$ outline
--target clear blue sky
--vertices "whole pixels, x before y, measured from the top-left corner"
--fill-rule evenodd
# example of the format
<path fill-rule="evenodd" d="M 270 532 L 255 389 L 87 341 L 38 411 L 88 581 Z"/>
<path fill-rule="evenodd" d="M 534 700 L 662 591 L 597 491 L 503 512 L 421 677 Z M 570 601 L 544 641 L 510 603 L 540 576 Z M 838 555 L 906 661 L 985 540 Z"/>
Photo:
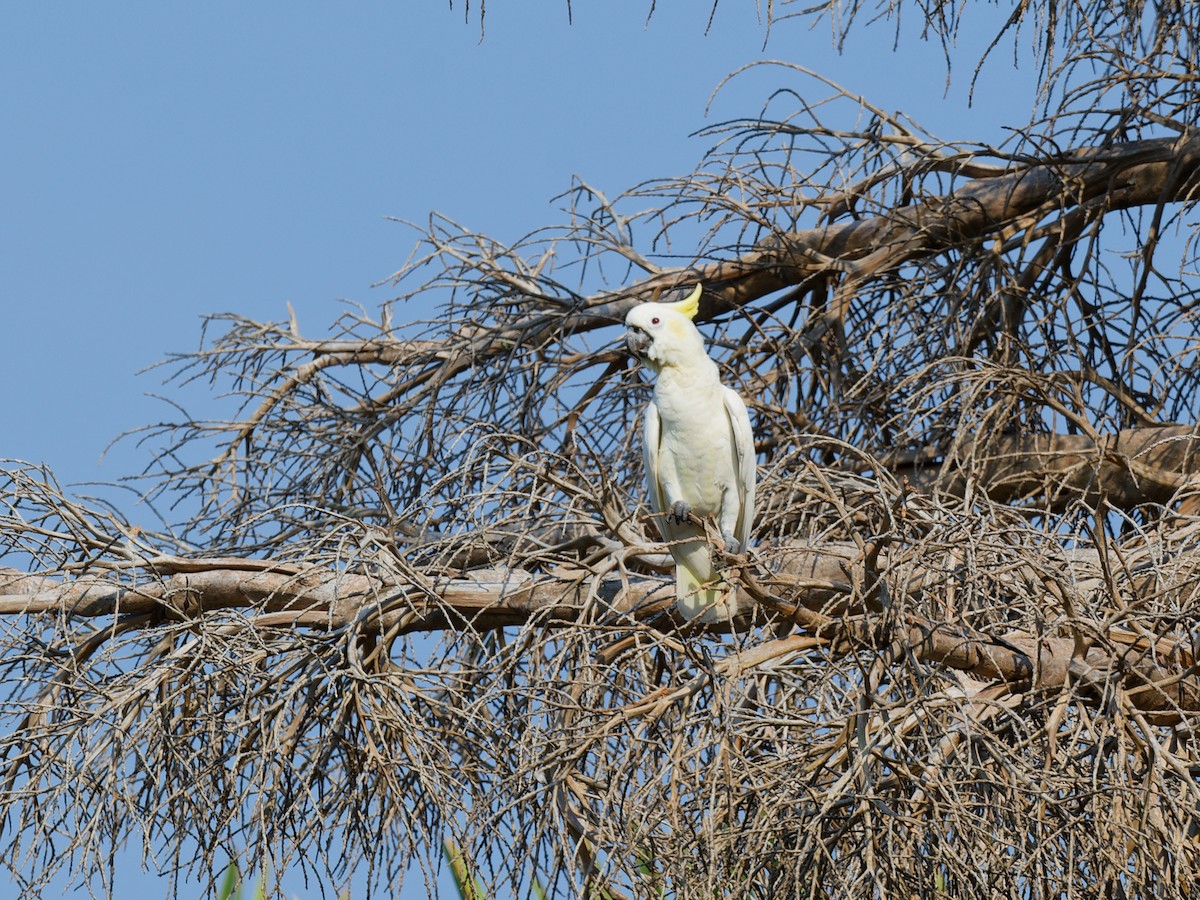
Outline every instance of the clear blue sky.
<path fill-rule="evenodd" d="M 1031 66 L 1014 75 L 1010 47 L 989 64 L 971 109 L 964 99 L 984 29 L 965 32 L 948 95 L 941 48 L 905 37 L 896 56 L 891 23 L 861 29 L 840 57 L 832 48 L 830 26 L 782 22 L 769 38 L 751 0 L 722 0 L 708 35 L 705 4 L 661 3 L 648 24 L 649 0 L 574 0 L 570 25 L 565 0 L 489 4 L 482 42 L 475 1 L 465 22 L 463 2 L 308 4 L 274 2 L 177 4 L 130 0 L 120 3 L 9 3 L 0 14 L 0 302 L 5 340 L 0 358 L 0 456 L 48 464 L 64 483 L 110 481 L 143 468 L 144 452 L 124 442 L 99 461 L 106 444 L 121 432 L 173 414 L 147 394 L 162 391 L 160 373 L 134 374 L 171 352 L 195 349 L 204 313 L 231 311 L 262 319 L 283 319 L 290 300 L 305 331 L 318 336 L 340 313 L 339 297 L 372 307 L 390 298 L 388 287 L 371 288 L 403 264 L 414 234 L 385 217 L 422 221 L 433 209 L 506 241 L 560 218 L 549 201 L 579 175 L 611 195 L 646 179 L 689 172 L 708 145 L 689 133 L 723 118 L 756 114 L 780 75 L 765 70 L 733 83 L 706 118 L 708 97 L 724 75 L 751 61 L 772 57 L 807 65 L 889 110 L 903 110 L 945 138 L 991 140 L 1028 119 Z M 201 418 L 229 410 L 202 393 L 188 392 L 189 409 Z M 159 882 L 137 879 L 127 888 L 158 897 Z"/>

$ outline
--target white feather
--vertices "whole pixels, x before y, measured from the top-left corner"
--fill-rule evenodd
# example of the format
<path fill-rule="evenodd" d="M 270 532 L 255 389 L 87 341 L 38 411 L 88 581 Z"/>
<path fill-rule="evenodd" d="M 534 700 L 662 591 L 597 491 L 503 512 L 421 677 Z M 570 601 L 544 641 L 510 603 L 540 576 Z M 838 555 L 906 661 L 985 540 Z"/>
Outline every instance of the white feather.
<path fill-rule="evenodd" d="M 689 521 L 677 522 L 671 513 L 676 502 L 686 503 L 697 517 L 714 517 L 722 533 L 737 540 L 743 550 L 749 544 L 753 521 L 756 475 L 753 437 L 747 408 L 736 392 L 720 383 L 718 367 L 705 353 L 703 341 L 691 320 L 668 304 L 649 303 L 636 306 L 625 319 L 630 329 L 629 345 L 656 375 L 653 400 L 646 409 L 644 427 L 644 460 L 651 505 L 676 562 L 677 604 L 685 618 L 712 621 L 731 618 L 737 611 L 736 598 L 715 567 L 703 530 Z"/>

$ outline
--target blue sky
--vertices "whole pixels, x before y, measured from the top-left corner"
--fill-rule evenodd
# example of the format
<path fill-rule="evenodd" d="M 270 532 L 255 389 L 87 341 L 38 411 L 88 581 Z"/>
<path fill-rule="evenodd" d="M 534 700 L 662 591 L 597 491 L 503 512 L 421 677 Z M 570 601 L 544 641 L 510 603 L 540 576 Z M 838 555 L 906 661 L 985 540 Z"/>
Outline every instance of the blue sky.
<path fill-rule="evenodd" d="M 202 314 L 230 311 L 261 319 L 283 319 L 290 301 L 305 332 L 320 336 L 341 311 L 340 297 L 372 308 L 392 296 L 382 282 L 405 261 L 415 235 L 387 217 L 421 221 L 433 210 L 506 241 L 560 218 L 550 201 L 578 175 L 611 195 L 649 178 L 683 174 L 696 164 L 708 143 L 688 134 L 724 118 L 756 114 L 781 74 L 762 69 L 732 83 L 705 118 L 709 96 L 725 74 L 756 59 L 782 59 L 809 66 L 889 110 L 904 110 L 942 137 L 992 141 L 1028 118 L 1033 67 L 1014 73 L 1008 45 L 989 64 L 971 109 L 964 102 L 977 49 L 992 32 L 977 26 L 965 32 L 948 94 L 942 49 L 905 35 L 895 55 L 893 23 L 863 28 L 838 56 L 827 24 L 780 23 L 769 38 L 750 0 L 723 0 L 707 35 L 704 5 L 660 2 L 648 24 L 649 0 L 574 0 L 570 25 L 565 2 L 489 4 L 482 41 L 475 2 L 468 18 L 461 3 L 251 4 L 166 4 L 130 0 L 119 5 L 76 2 L 8 4 L 0 14 L 0 162 L 0 299 L 6 340 L 0 358 L 0 455 L 49 465 L 64 484 L 114 480 L 146 465 L 145 450 L 123 441 L 100 460 L 105 447 L 119 433 L 173 414 L 150 394 L 162 391 L 161 373 L 135 374 L 168 354 L 197 347 Z M 188 391 L 189 409 L 200 418 L 229 410 L 201 391 Z M 138 889 L 158 896 L 157 881 L 137 881 Z M 414 305 L 414 319 L 434 314 Z"/>
<path fill-rule="evenodd" d="M 779 24 L 767 45 L 752 2 L 722 2 L 707 36 L 704 13 L 661 3 L 647 26 L 645 1 L 573 3 L 573 26 L 562 3 L 489 5 L 483 41 L 474 9 L 466 22 L 461 5 L 363 3 L 332 8 L 308 4 L 11 4 L 0 17 L 4 179 L 0 183 L 0 293 L 8 339 L 0 361 L 1 455 L 49 464 L 66 483 L 114 479 L 142 467 L 145 457 L 131 444 L 120 444 L 101 461 L 106 443 L 128 429 L 172 414 L 147 394 L 161 391 L 161 372 L 134 374 L 170 353 L 197 347 L 201 314 L 228 311 L 265 319 L 283 319 L 290 300 L 306 332 L 319 335 L 338 316 L 340 297 L 372 307 L 389 298 L 388 287 L 371 288 L 401 265 L 414 240 L 411 231 L 386 217 L 422 221 L 432 209 L 508 241 L 559 217 L 549 201 L 579 175 L 612 195 L 647 178 L 685 173 L 707 146 L 689 133 L 726 116 L 755 114 L 779 75 L 762 71 L 733 82 L 706 119 L 704 106 L 723 75 L 764 56 L 802 62 L 889 109 L 904 109 L 946 137 L 995 137 L 998 104 L 1024 115 L 1024 100 L 1004 88 L 1008 68 L 998 60 L 995 96 L 982 95 L 969 111 L 963 101 L 972 59 L 966 58 L 947 98 L 940 48 L 912 41 L 894 58 L 890 25 L 870 27 L 839 56 L 832 50 L 828 25 Z M 203 415 L 204 394 L 188 395 L 189 408 Z"/>

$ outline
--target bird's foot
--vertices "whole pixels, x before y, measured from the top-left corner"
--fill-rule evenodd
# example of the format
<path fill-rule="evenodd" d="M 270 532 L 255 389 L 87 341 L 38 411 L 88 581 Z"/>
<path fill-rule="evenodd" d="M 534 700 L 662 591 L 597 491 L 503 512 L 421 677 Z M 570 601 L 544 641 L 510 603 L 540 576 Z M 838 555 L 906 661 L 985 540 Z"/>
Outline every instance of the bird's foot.
<path fill-rule="evenodd" d="M 674 519 L 676 524 L 682 524 L 690 519 L 691 515 L 691 509 L 690 505 L 683 501 L 676 501 L 673 505 L 671 511 L 671 515 Z"/>
<path fill-rule="evenodd" d="M 735 555 L 742 553 L 743 549 L 741 542 L 736 539 L 732 534 L 726 532 L 721 535 L 725 544 L 724 551 L 726 554 Z"/>

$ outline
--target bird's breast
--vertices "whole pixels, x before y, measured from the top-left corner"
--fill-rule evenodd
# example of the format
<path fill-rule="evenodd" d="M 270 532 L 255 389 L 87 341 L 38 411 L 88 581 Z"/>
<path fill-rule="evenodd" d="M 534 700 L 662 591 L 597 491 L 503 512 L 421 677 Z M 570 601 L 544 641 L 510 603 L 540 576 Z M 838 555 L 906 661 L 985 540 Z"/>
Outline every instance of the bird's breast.
<path fill-rule="evenodd" d="M 660 391 L 655 393 L 660 419 L 659 466 L 670 469 L 663 483 L 678 485 L 681 496 L 667 498 L 669 504 L 681 500 L 689 504 L 697 515 L 715 515 L 719 513 L 725 489 L 736 477 L 733 442 L 728 418 L 721 395 L 717 392 L 697 392 L 664 397 Z"/>

